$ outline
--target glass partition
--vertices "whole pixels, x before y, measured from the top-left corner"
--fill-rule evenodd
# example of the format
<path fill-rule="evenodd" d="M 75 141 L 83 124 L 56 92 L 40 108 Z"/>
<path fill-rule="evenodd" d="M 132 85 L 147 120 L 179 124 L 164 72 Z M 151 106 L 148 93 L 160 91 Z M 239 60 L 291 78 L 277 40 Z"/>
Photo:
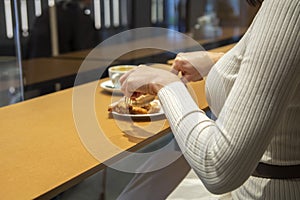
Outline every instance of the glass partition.
<path fill-rule="evenodd" d="M 0 2 L 0 10 L 1 8 L 0 16 L 0 106 L 4 106 L 22 101 L 24 99 L 23 86 L 23 82 L 21 62 L 21 46 L 19 38 L 19 32 L 15 30 L 19 30 L 19 26 L 18 13 L 14 12 L 17 8 L 16 6 L 17 1 L 5 0 Z"/>
<path fill-rule="evenodd" d="M 258 9 L 248 5 L 245 0 L 122 0 L 2 0 L 0 4 L 0 75 L 1 87 L 0 106 L 21 101 L 24 87 L 24 95 L 26 99 L 57 91 L 61 89 L 72 87 L 78 69 L 90 50 L 109 37 L 126 30 L 143 27 L 162 27 L 182 32 L 187 34 L 195 39 L 207 49 L 238 41 L 249 25 Z M 124 38 L 124 42 L 130 42 L 130 39 Z M 133 60 L 123 60 L 127 64 Z M 148 38 L 155 36 L 144 35 Z M 170 58 L 164 57 L 166 62 Z M 94 58 L 97 60 L 106 58 Z M 137 58 L 143 60 L 145 58 Z"/>

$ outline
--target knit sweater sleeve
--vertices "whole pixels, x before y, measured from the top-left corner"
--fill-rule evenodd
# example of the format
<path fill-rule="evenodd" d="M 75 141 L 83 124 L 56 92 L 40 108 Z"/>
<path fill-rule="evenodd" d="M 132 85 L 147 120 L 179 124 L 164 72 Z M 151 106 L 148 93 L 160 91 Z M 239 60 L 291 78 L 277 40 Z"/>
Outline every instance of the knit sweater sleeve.
<path fill-rule="evenodd" d="M 300 29 L 299 14 L 300 10 L 299 1 L 289 0 L 285 1 L 277 0 L 265 0 L 253 24 L 248 44 L 242 60 L 240 64 L 240 68 L 233 86 L 216 121 L 210 120 L 197 106 L 182 83 L 178 82 L 166 86 L 159 91 L 158 95 L 177 141 L 186 158 L 205 185 L 211 192 L 219 194 L 231 191 L 243 184 L 252 173 L 273 137 L 273 131 L 281 117 L 280 113 L 286 108 L 299 81 L 300 41 L 299 33 Z"/>

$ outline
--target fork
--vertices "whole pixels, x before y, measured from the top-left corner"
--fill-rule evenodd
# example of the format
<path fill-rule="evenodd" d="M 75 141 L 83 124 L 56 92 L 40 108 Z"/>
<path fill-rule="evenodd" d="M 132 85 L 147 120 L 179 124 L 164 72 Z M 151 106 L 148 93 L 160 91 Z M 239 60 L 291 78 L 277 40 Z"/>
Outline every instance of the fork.
<path fill-rule="evenodd" d="M 124 102 L 128 105 L 132 105 L 133 104 L 133 100 L 129 97 L 124 96 Z"/>
<path fill-rule="evenodd" d="M 127 105 L 132 105 L 136 104 L 136 100 L 133 100 L 132 97 L 130 97 L 124 96 L 124 100 Z M 137 94 L 135 91 L 132 95 L 132 96 L 136 96 Z"/>

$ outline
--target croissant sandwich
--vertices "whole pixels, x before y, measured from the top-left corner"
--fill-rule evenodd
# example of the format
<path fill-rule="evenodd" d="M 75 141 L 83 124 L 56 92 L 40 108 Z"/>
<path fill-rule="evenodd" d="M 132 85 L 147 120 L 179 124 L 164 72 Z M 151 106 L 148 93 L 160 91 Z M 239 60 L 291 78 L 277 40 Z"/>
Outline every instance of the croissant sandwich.
<path fill-rule="evenodd" d="M 155 98 L 155 96 L 151 95 L 142 95 L 136 98 L 132 98 L 129 102 L 126 102 L 124 98 L 119 101 L 109 105 L 108 110 L 110 112 L 116 112 L 122 114 L 147 114 L 156 113 L 160 111 L 160 106 L 158 102 L 157 101 L 153 101 Z"/>

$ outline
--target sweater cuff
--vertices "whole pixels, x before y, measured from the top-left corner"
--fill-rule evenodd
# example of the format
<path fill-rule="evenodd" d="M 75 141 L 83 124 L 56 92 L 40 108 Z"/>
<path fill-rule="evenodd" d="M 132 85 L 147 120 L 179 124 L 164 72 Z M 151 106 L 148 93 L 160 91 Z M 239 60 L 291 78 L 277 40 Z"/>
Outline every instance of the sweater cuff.
<path fill-rule="evenodd" d="M 198 112 L 205 114 L 205 112 L 199 109 L 199 108 L 183 83 L 178 81 L 167 85 L 161 89 L 159 90 L 158 95 L 166 116 L 173 125 L 175 125 L 180 121 L 186 116 L 191 113 Z"/>

